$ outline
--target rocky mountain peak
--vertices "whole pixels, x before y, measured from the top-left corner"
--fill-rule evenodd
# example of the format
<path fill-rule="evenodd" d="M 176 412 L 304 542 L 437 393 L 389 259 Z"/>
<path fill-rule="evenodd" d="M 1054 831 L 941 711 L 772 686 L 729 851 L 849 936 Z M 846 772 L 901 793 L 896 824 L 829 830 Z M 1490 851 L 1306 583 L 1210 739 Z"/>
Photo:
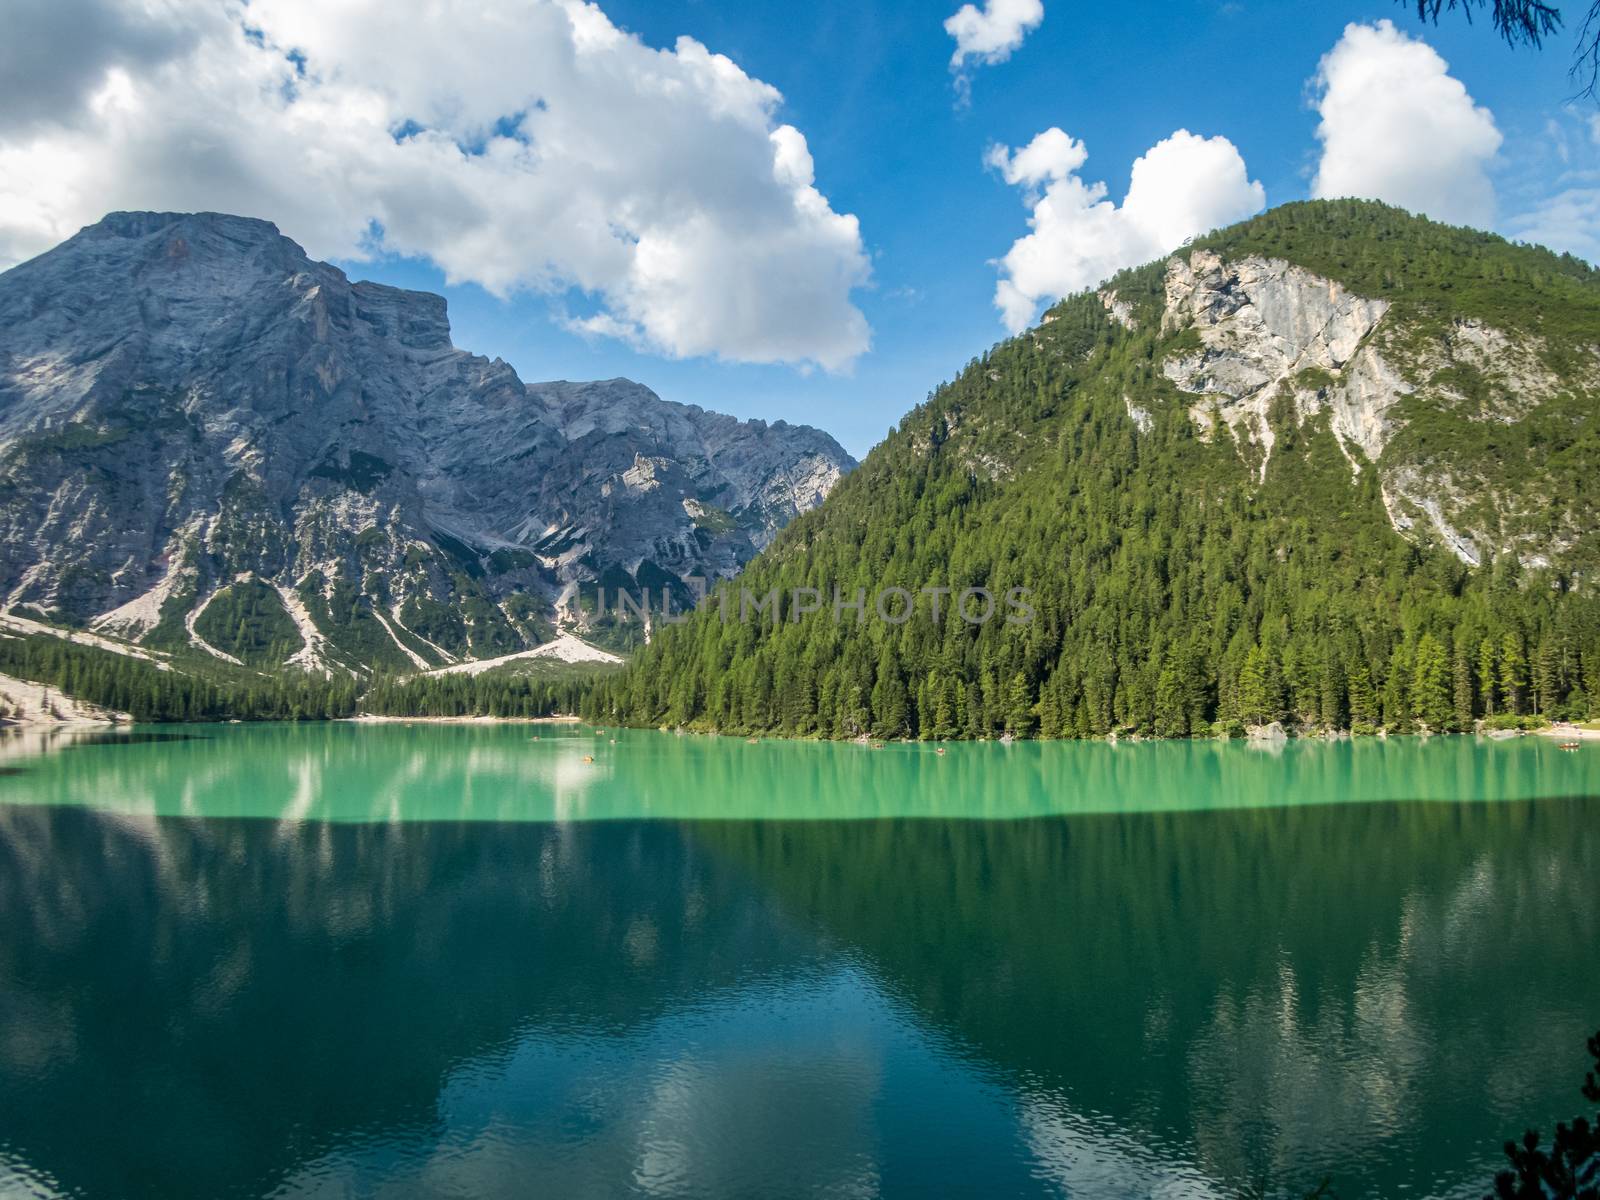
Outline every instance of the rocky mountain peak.
<path fill-rule="evenodd" d="M 223 214 L 114 213 L 43 255 L 0 275 L 0 607 L 76 624 L 113 624 L 129 633 L 233 657 L 237 638 L 202 635 L 214 604 L 232 614 L 247 593 L 290 657 L 318 645 L 322 665 L 399 666 L 502 654 L 536 642 L 558 617 L 551 605 L 592 585 L 666 588 L 687 577 L 731 574 L 795 514 L 815 505 L 854 462 L 829 436 L 809 427 L 747 422 L 668 402 L 631 380 L 525 384 L 511 366 L 454 348 L 443 297 L 359 281 L 312 259 L 268 222 Z M 654 487 L 628 488 L 625 476 L 649 460 Z"/>

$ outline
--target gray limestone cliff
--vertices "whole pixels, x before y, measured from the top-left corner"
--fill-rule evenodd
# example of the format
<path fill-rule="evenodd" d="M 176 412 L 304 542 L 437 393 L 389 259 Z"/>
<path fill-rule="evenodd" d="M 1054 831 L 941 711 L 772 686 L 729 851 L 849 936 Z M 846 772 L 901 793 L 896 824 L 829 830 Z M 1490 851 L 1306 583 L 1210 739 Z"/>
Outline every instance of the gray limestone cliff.
<path fill-rule="evenodd" d="M 1593 533 L 1592 514 L 1553 506 L 1539 479 L 1548 459 L 1530 458 L 1515 476 L 1503 467 L 1505 456 L 1472 453 L 1483 429 L 1505 429 L 1510 444 L 1530 417 L 1549 423 L 1556 400 L 1590 411 L 1600 402 L 1600 351 L 1590 355 L 1586 367 L 1562 376 L 1550 370 L 1541 335 L 1526 329 L 1498 329 L 1474 319 L 1424 320 L 1288 262 L 1251 255 L 1228 258 L 1203 248 L 1167 261 L 1162 328 L 1178 340 L 1161 365 L 1164 376 L 1190 399 L 1189 415 L 1203 438 L 1228 437 L 1264 480 L 1275 446 L 1274 420 L 1325 421 L 1354 476 L 1375 470 L 1392 526 L 1407 538 L 1445 547 L 1464 563 L 1477 566 L 1489 555 L 1510 555 L 1526 567 L 1547 567 Z M 1101 297 L 1108 309 L 1118 301 L 1109 291 Z M 1524 440 L 1533 448 L 1542 440 L 1530 433 Z"/>
<path fill-rule="evenodd" d="M 350 279 L 260 221 L 216 214 L 117 213 L 0 277 L 0 609 L 159 645 L 183 645 L 225 658 L 270 651 L 315 668 L 417 668 L 514 652 L 549 637 L 556 606 L 587 585 L 681 590 L 683 578 L 731 575 L 794 516 L 816 506 L 854 462 L 830 436 L 810 427 L 742 420 L 671 403 L 631 381 L 524 383 L 509 365 L 454 348 L 443 298 Z"/>

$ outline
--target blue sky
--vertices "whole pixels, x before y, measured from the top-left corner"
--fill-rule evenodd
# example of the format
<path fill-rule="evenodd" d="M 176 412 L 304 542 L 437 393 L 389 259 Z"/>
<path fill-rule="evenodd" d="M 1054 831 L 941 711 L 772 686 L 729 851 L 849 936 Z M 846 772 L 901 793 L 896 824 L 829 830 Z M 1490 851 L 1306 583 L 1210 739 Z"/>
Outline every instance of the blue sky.
<path fill-rule="evenodd" d="M 670 398 L 736 414 L 820 425 L 860 456 L 932 388 L 1005 334 L 992 303 L 998 259 L 1026 229 L 1023 200 L 982 161 L 990 143 L 1022 145 L 1046 127 L 1059 126 L 1088 146 L 1085 178 L 1104 180 L 1120 200 L 1133 159 L 1179 127 L 1232 140 L 1273 204 L 1305 198 L 1319 150 L 1307 83 L 1348 22 L 1388 18 L 1437 48 L 1478 103 L 1491 109 L 1506 140 L 1497 181 L 1514 209 L 1518 174 L 1549 182 L 1558 169 L 1546 129 L 1572 92 L 1565 40 L 1540 52 L 1510 49 L 1493 36 L 1483 16 L 1471 27 L 1457 16 L 1434 28 L 1398 4 L 1276 2 L 1073 5 L 1047 0 L 1045 19 L 1007 62 L 974 69 L 969 106 L 958 106 L 947 66 L 953 44 L 941 24 L 956 5 L 819 0 L 809 5 L 698 0 L 684 5 L 612 0 L 604 6 L 614 21 L 658 47 L 687 33 L 784 93 L 781 117 L 804 132 L 816 162 L 817 185 L 837 210 L 859 216 L 874 278 L 856 297 L 872 328 L 872 347 L 847 373 L 663 357 L 608 339 L 571 334 L 552 321 L 544 296 L 501 301 L 473 286 L 447 287 L 437 269 L 414 262 L 347 263 L 354 274 L 447 294 L 458 345 L 507 359 L 528 379 L 630 376 Z"/>
<path fill-rule="evenodd" d="M 1472 26 L 1455 12 L 1433 27 L 1393 0 L 1204 0 L 1086 5 L 1059 0 L 985 0 L 996 11 L 1044 13 L 1005 61 L 967 64 L 965 95 L 951 73 L 953 0 L 689 0 L 599 0 L 346 0 L 175 0 L 150 8 L 109 0 L 23 4 L 19 37 L 36 51 L 0 78 L 0 268 L 44 249 L 112 208 L 213 209 L 263 217 L 354 276 L 446 294 L 458 346 L 510 361 L 526 379 L 633 377 L 671 399 L 741 415 L 818 424 L 862 456 L 906 410 L 1006 333 L 995 291 L 1002 277 L 1020 284 L 1011 329 L 1050 299 L 1212 224 L 1310 195 L 1320 167 L 1330 194 L 1365 193 L 1600 258 L 1600 108 L 1570 99 L 1570 37 L 1537 51 L 1505 47 L 1480 13 Z M 1141 208 L 1091 210 L 1095 181 L 1120 205 L 1139 156 L 1149 158 Z M 1341 141 L 1318 141 L 1319 105 L 1338 93 Z M 1319 61 L 1341 46 L 1341 83 L 1317 84 Z M 1352 42 L 1346 26 L 1387 21 L 1399 31 Z"/>

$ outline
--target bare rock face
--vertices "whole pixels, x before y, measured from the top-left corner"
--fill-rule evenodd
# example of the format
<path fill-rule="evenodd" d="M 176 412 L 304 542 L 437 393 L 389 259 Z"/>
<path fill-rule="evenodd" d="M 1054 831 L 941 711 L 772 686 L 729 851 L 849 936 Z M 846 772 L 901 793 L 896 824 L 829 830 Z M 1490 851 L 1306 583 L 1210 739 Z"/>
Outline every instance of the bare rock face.
<path fill-rule="evenodd" d="M 307 667 L 412 667 L 514 652 L 548 635 L 553 604 L 589 581 L 660 588 L 686 577 L 731 575 L 795 515 L 815 506 L 854 462 L 831 437 L 810 427 L 748 422 L 665 401 L 631 381 L 525 384 L 508 364 L 455 349 L 442 297 L 351 280 L 260 221 L 215 214 L 115 213 L 44 255 L 0 275 L 0 608 L 235 657 L 239 646 L 270 643 Z"/>
<path fill-rule="evenodd" d="M 1180 391 L 1200 398 L 1188 410 L 1202 437 L 1228 436 L 1264 481 L 1275 444 L 1274 413 L 1283 403 L 1299 425 L 1324 420 L 1355 476 L 1374 468 L 1392 525 L 1406 537 L 1446 547 L 1466 564 L 1479 565 L 1487 552 L 1514 554 L 1526 567 L 1544 566 L 1584 534 L 1579 527 L 1551 529 L 1544 496 L 1517 493 L 1474 463 L 1450 463 L 1405 432 L 1423 415 L 1435 429 L 1466 428 L 1480 421 L 1513 426 L 1565 391 L 1600 399 L 1600 361 L 1586 378 L 1561 380 L 1545 363 L 1545 346 L 1534 334 L 1498 330 L 1476 321 L 1424 322 L 1290 263 L 1248 255 L 1230 261 L 1207 249 L 1167 262 L 1163 331 L 1190 335 L 1163 363 L 1163 373 Z"/>
<path fill-rule="evenodd" d="M 1368 459 L 1377 459 L 1389 434 L 1388 409 L 1411 388 L 1388 368 L 1369 340 L 1390 307 L 1385 301 L 1365 299 L 1291 264 L 1250 257 L 1229 265 L 1213 252 L 1196 251 L 1187 262 L 1176 258 L 1168 264 L 1164 329 L 1192 328 L 1199 334 L 1200 350 L 1166 360 L 1163 371 L 1182 391 L 1216 397 L 1211 404 L 1195 405 L 1191 411 L 1207 429 L 1214 423 L 1212 409 L 1237 437 L 1263 446 L 1260 470 L 1264 474 L 1274 439 L 1268 418 L 1270 406 L 1283 388 L 1292 392 L 1306 415 L 1327 407 L 1334 432 L 1342 447 L 1358 446 Z"/>

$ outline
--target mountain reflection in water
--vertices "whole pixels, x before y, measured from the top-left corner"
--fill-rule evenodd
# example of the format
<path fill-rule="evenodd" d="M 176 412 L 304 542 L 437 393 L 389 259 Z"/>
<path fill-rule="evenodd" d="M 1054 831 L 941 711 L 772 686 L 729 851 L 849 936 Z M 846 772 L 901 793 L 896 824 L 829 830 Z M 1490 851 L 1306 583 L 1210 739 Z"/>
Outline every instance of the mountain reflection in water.
<path fill-rule="evenodd" d="M 1262 1179 L 1281 1192 L 1332 1176 L 1340 1195 L 1481 1195 L 1506 1136 L 1575 1111 L 1582 1044 L 1600 994 L 1600 808 L 1561 798 L 1500 803 L 1382 803 L 988 819 L 781 821 L 365 822 L 161 817 L 60 805 L 0 806 L 0 1193 L 102 1197 L 625 1195 L 1222 1196 Z"/>

